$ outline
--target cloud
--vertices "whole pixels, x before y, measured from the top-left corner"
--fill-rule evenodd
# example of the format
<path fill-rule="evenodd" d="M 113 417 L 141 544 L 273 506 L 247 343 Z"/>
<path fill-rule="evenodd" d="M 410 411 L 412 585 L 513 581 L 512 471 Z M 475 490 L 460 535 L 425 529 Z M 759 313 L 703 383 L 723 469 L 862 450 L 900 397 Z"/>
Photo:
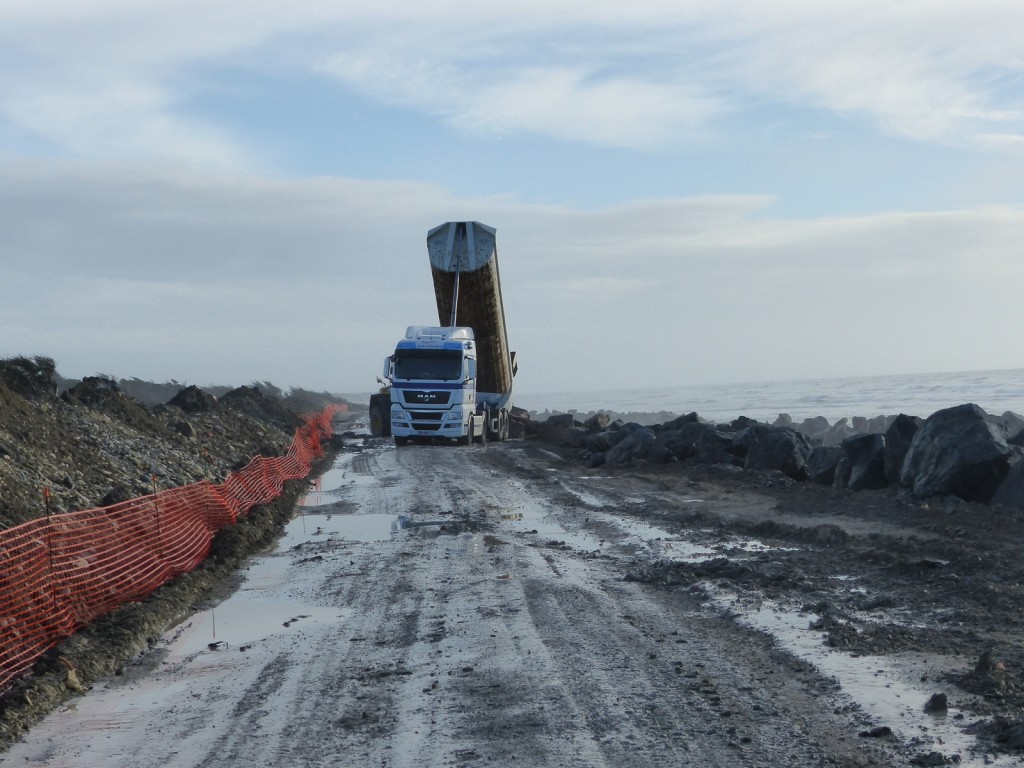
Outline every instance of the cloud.
<path fill-rule="evenodd" d="M 109 374 L 202 382 L 243 383 L 254 380 L 345 391 L 370 390 L 383 358 L 408 324 L 434 322 L 436 314 L 425 253 L 426 230 L 448 219 L 475 219 L 497 227 L 506 312 L 513 346 L 521 356 L 519 385 L 534 392 L 635 386 L 637 381 L 671 384 L 940 370 L 1024 367 L 1008 329 L 1024 325 L 1024 272 L 1018 250 L 1024 235 L 1024 209 L 1019 206 L 810 219 L 766 217 L 764 198 L 722 196 L 643 201 L 591 210 L 489 197 L 461 197 L 437 185 L 331 179 L 288 182 L 151 167 L 37 163 L 0 166 L 0 254 L 6 276 L 0 287 L 0 319 L 6 331 L 0 354 L 45 354 L 54 357 L 65 375 Z"/>
<path fill-rule="evenodd" d="M 638 1 L 628 5 L 595 2 L 582 11 L 578 2 L 522 0 L 484 7 L 460 1 L 429 4 L 307 1 L 298 3 L 162 0 L 140 4 L 110 0 L 86 4 L 43 0 L 7 3 L 0 10 L 0 117 L 11 131 L 33 135 L 57 156 L 87 159 L 138 157 L 170 159 L 200 168 L 253 169 L 261 160 L 240 130 L 190 110 L 190 97 L 204 87 L 210 68 L 227 66 L 257 78 L 272 72 L 311 76 L 327 73 L 346 86 L 373 99 L 443 119 L 463 131 L 485 135 L 529 134 L 600 146 L 651 148 L 706 141 L 724 129 L 739 130 L 753 109 L 766 105 L 820 110 L 889 133 L 926 142 L 1005 147 L 985 136 L 1022 134 L 1020 29 L 1024 29 L 1024 6 L 999 0 L 884 2 L 849 0 L 826 4 L 797 0 L 734 3 Z"/>

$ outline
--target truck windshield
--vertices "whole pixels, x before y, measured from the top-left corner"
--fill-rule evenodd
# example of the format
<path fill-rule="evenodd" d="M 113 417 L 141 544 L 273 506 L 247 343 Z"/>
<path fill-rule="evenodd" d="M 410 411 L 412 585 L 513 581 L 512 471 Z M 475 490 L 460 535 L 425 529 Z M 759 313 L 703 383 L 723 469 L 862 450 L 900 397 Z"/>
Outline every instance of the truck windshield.
<path fill-rule="evenodd" d="M 462 355 L 460 350 L 399 350 L 394 357 L 394 367 L 395 377 L 401 379 L 456 380 L 461 378 L 462 370 Z"/>

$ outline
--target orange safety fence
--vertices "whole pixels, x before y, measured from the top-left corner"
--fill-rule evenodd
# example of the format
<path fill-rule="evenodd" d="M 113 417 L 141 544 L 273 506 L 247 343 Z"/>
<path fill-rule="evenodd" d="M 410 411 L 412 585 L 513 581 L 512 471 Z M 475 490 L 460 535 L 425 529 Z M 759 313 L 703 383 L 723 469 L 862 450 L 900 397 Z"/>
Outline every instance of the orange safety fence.
<path fill-rule="evenodd" d="M 331 405 L 318 414 L 305 415 L 286 455 L 273 458 L 258 456 L 219 485 L 205 481 L 148 495 L 102 508 L 57 514 L 31 521 L 0 532 L 0 691 L 28 669 L 44 652 L 91 621 L 122 604 L 144 598 L 167 581 L 196 567 L 208 554 L 214 534 L 261 504 L 280 496 L 286 481 L 308 477 L 313 460 L 323 455 L 321 440 L 332 435 L 332 417 L 345 406 Z"/>

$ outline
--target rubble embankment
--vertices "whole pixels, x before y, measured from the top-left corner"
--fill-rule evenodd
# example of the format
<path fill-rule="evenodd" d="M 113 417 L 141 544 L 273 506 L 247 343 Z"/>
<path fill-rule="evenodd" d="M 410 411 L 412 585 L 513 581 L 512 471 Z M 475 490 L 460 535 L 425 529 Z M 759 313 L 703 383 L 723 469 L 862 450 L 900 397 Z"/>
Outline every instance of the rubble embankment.
<path fill-rule="evenodd" d="M 100 507 L 157 491 L 205 480 L 221 482 L 256 456 L 285 455 L 302 419 L 299 414 L 322 410 L 330 396 L 299 391 L 284 399 L 254 386 L 240 386 L 217 398 L 194 386 L 183 386 L 169 402 L 149 407 L 129 396 L 110 377 L 89 377 L 58 394 L 52 361 L 45 358 L 0 360 L 0 526 L 5 529 L 48 514 Z M 118 608 L 54 648 L 37 662 L 31 675 L 0 696 L 0 751 L 48 712 L 104 675 L 117 674 L 126 662 L 148 646 L 164 630 L 231 586 L 233 573 L 246 557 L 271 545 L 294 511 L 297 498 L 308 488 L 308 480 L 287 482 L 284 493 L 271 503 L 254 508 L 238 524 L 221 530 L 214 539 L 211 554 L 199 568 L 170 582 L 145 600 Z M 320 465 L 327 466 L 333 457 L 329 450 Z"/>

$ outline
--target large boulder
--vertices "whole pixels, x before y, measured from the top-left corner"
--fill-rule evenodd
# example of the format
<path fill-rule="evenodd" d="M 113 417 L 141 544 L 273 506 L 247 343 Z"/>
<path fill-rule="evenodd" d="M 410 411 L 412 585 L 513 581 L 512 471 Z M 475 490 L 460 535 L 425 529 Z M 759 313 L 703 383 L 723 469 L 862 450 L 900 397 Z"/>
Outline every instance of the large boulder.
<path fill-rule="evenodd" d="M 1016 509 L 1024 509 L 1024 460 L 1018 460 L 1011 468 L 993 496 L 991 504 Z"/>
<path fill-rule="evenodd" d="M 723 456 L 729 454 L 734 436 L 712 425 L 698 422 L 688 422 L 675 429 L 665 429 L 658 433 L 659 441 L 679 460 L 693 459 L 707 463 L 719 463 Z"/>
<path fill-rule="evenodd" d="M 733 441 L 733 452 L 744 457 L 743 468 L 750 470 L 778 470 L 794 480 L 806 480 L 808 476 L 806 461 L 811 451 L 810 442 L 805 435 L 787 427 L 775 427 L 764 424 L 753 423 L 737 432 Z"/>
<path fill-rule="evenodd" d="M 195 413 L 213 411 L 217 406 L 217 399 L 193 384 L 181 389 L 167 404 L 180 408 L 187 413 Z"/>
<path fill-rule="evenodd" d="M 663 423 L 660 427 L 665 430 L 672 430 L 682 428 L 685 424 L 698 423 L 702 422 L 699 416 L 696 412 L 692 412 L 677 417 L 670 421 Z"/>
<path fill-rule="evenodd" d="M 586 450 L 592 453 L 601 453 L 610 449 L 614 444 L 612 438 L 614 431 L 610 430 L 606 430 L 592 434 L 588 434 L 584 446 Z"/>
<path fill-rule="evenodd" d="M 842 417 L 823 434 L 820 438 L 822 445 L 830 446 L 839 446 L 847 438 L 859 432 L 849 423 L 848 418 Z"/>
<path fill-rule="evenodd" d="M 625 424 L 618 424 L 613 426 L 608 432 L 610 441 L 613 446 L 624 440 L 637 432 L 649 432 L 653 433 L 649 428 L 634 422 L 630 422 Z"/>
<path fill-rule="evenodd" d="M 605 454 L 605 460 L 608 465 L 616 465 L 639 462 L 654 463 L 667 463 L 673 460 L 674 456 L 657 439 L 653 431 L 639 425 L 627 425 L 615 434 L 623 434 Z"/>
<path fill-rule="evenodd" d="M 885 433 L 885 454 L 884 463 L 886 480 L 890 483 L 896 483 L 900 481 L 900 475 L 906 455 L 915 436 L 925 421 L 918 417 L 899 414 L 891 423 Z"/>
<path fill-rule="evenodd" d="M 831 486 L 835 481 L 837 467 L 841 459 L 845 458 L 845 451 L 840 446 L 815 446 L 808 456 L 806 463 L 809 480 L 816 483 Z"/>
<path fill-rule="evenodd" d="M 535 426 L 532 421 L 529 411 L 519 407 L 513 406 L 509 413 L 509 437 L 514 438 L 520 438 L 530 435 L 535 435 L 536 431 Z"/>
<path fill-rule="evenodd" d="M 585 432 L 580 423 L 575 420 L 574 414 L 567 413 L 552 415 L 543 421 L 536 424 L 536 432 L 539 438 L 552 443 L 563 444 L 570 442 L 570 434 L 574 443 L 578 443 L 578 432 Z"/>
<path fill-rule="evenodd" d="M 914 438 L 906 455 L 900 475 L 900 483 L 911 487 L 915 496 L 925 498 L 936 495 L 951 494 L 969 501 L 989 503 L 1010 469 L 1011 451 L 1000 428 L 990 423 L 984 410 L 974 404 L 966 404 L 941 410 L 928 418 Z"/>
<path fill-rule="evenodd" d="M 831 428 L 830 422 L 823 416 L 808 418 L 794 427 L 800 432 L 813 440 L 819 441 Z M 786 426 L 777 424 L 775 426 Z"/>
<path fill-rule="evenodd" d="M 1018 435 L 1024 428 L 1024 416 L 1011 411 L 1007 410 L 1001 416 L 989 415 L 989 421 L 997 426 L 1001 427 L 1004 436 L 1009 437 Z"/>
<path fill-rule="evenodd" d="M 849 476 L 846 487 L 854 491 L 883 488 L 887 486 L 884 461 L 885 449 L 885 439 L 880 433 L 857 434 L 847 438 L 841 444 L 849 469 Z"/>

